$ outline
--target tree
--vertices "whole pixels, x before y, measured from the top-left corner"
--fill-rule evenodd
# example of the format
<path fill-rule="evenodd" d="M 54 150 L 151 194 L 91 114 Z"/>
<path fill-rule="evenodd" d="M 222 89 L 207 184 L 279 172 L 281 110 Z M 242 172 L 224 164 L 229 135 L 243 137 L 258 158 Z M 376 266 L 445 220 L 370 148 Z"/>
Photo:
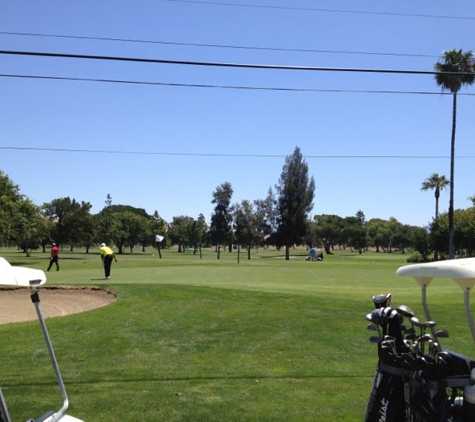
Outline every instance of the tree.
<path fill-rule="evenodd" d="M 376 248 L 376 252 L 380 253 L 380 249 L 383 249 L 384 252 L 389 251 L 391 245 L 392 239 L 392 234 L 390 224 L 387 220 L 379 219 L 372 219 L 367 222 L 366 226 L 366 230 L 368 238 L 370 244 Z"/>
<path fill-rule="evenodd" d="M 360 254 L 361 254 L 366 246 L 366 236 L 365 221 L 365 217 L 362 211 L 358 211 L 354 217 L 346 217 L 343 221 L 342 238 L 344 241 L 350 248 L 354 248 L 358 250 Z"/>
<path fill-rule="evenodd" d="M 233 209 L 234 221 L 233 225 L 235 232 L 236 242 L 240 245 L 242 244 L 246 246 L 249 261 L 251 258 L 251 250 L 253 246 L 257 245 L 260 239 L 260 222 L 258 218 L 259 214 L 255 212 L 253 205 L 254 204 L 247 200 L 243 200 L 240 204 L 234 204 Z"/>
<path fill-rule="evenodd" d="M 423 262 L 429 261 L 429 257 L 432 252 L 432 243 L 430 237 L 430 235 L 426 229 L 421 227 L 412 227 L 412 243 L 415 250 L 420 253 L 422 258 Z"/>
<path fill-rule="evenodd" d="M 198 219 L 192 222 L 190 232 L 190 240 L 193 245 L 194 253 L 195 255 L 198 249 L 200 253 L 200 258 L 202 258 L 202 249 L 201 249 L 204 237 L 205 237 L 207 229 L 208 228 L 203 214 L 199 214 Z"/>
<path fill-rule="evenodd" d="M 455 233 L 455 249 L 459 256 L 474 256 L 475 252 L 475 207 L 471 207 L 465 210 L 458 209 L 454 211 Z M 445 257 L 448 253 L 447 243 L 448 233 L 448 214 L 444 213 L 439 216 L 439 219 L 433 221 L 430 225 L 430 235 L 431 241 L 435 249 L 438 249 Z"/>
<path fill-rule="evenodd" d="M 343 218 L 336 215 L 328 215 L 325 214 L 321 215 L 315 215 L 313 220 L 316 225 L 315 235 L 322 241 L 326 254 L 330 255 L 335 244 L 340 243 L 343 226 Z"/>
<path fill-rule="evenodd" d="M 177 253 L 185 252 L 187 247 L 192 243 L 191 237 L 190 237 L 192 230 L 192 225 L 194 221 L 193 217 L 187 216 L 174 216 L 168 230 L 168 236 L 172 243 L 178 246 Z"/>
<path fill-rule="evenodd" d="M 401 253 L 404 254 L 406 249 L 413 244 L 413 238 L 412 233 L 414 226 L 412 226 L 395 221 L 393 224 L 394 228 L 393 229 L 394 231 L 393 242 L 396 247 L 400 249 Z"/>
<path fill-rule="evenodd" d="M 54 239 L 57 244 L 63 247 L 65 243 L 69 243 L 72 252 L 74 245 L 85 245 L 87 248 L 91 246 L 93 238 L 93 221 L 90 212 L 92 205 L 88 202 L 81 201 L 80 203 L 73 198 L 66 197 L 55 199 L 50 202 L 43 204 L 42 209 L 50 221 L 54 223 L 54 228 L 50 241 Z"/>
<path fill-rule="evenodd" d="M 472 85 L 475 80 L 475 64 L 472 51 L 465 52 L 456 49 L 443 52 L 441 59 L 434 65 L 434 69 L 438 72 L 435 76 L 436 83 L 444 90 L 450 91 L 453 97 L 452 114 L 451 151 L 450 166 L 450 180 L 449 221 L 449 259 L 453 259 L 455 256 L 454 235 L 454 168 L 455 146 L 456 123 L 457 101 L 457 94 L 463 85 Z"/>
<path fill-rule="evenodd" d="M 149 219 L 131 211 L 126 210 L 126 211 L 116 213 L 119 223 L 120 221 L 121 229 L 120 231 L 122 235 L 118 242 L 116 243 L 119 249 L 119 254 L 123 254 L 123 247 L 128 246 L 132 255 L 133 253 L 134 246 L 138 244 L 144 237 L 144 233 L 149 233 L 148 229 Z"/>
<path fill-rule="evenodd" d="M 65 223 L 65 219 L 67 215 L 71 212 L 71 199 L 68 197 L 54 199 L 50 202 L 43 204 L 42 208 L 44 212 L 49 219 L 55 223 L 54 237 L 54 241 L 59 245 L 63 246 L 65 242 L 69 241 L 66 236 Z"/>
<path fill-rule="evenodd" d="M 233 192 L 232 186 L 229 182 L 225 182 L 216 188 L 216 189 L 213 193 L 213 199 L 211 203 L 216 204 L 214 211 L 211 217 L 210 233 L 213 244 L 216 245 L 217 251 L 217 259 L 220 259 L 220 246 L 230 242 L 232 235 L 231 228 L 232 216 L 229 209 Z"/>
<path fill-rule="evenodd" d="M 163 236 L 165 240 L 167 229 L 167 224 L 165 220 L 161 218 L 157 210 L 155 210 L 151 220 L 149 228 L 150 230 L 150 237 L 153 239 L 151 243 L 157 247 L 157 251 L 160 259 L 162 258 L 161 249 L 162 242 L 166 246 L 167 240 L 159 242 L 155 240 L 157 235 Z M 145 245 L 150 243 L 150 238 L 147 242 L 145 237 L 142 241 L 142 251 L 145 252 Z"/>
<path fill-rule="evenodd" d="M 286 261 L 290 259 L 290 247 L 301 242 L 306 233 L 309 214 L 313 207 L 315 184 L 313 177 L 309 178 L 308 173 L 308 165 L 303 159 L 300 148 L 296 147 L 292 155 L 287 156 L 280 176 L 279 183 L 276 187 L 278 194 L 277 205 L 278 223 L 277 238 L 286 249 L 285 256 Z"/>
<path fill-rule="evenodd" d="M 440 192 L 450 183 L 444 175 L 440 176 L 436 173 L 433 173 L 430 177 L 426 179 L 422 184 L 421 190 L 425 191 L 433 189 L 435 196 L 435 219 L 437 219 L 439 215 L 439 204 Z M 439 251 L 435 250 L 434 254 L 434 258 L 437 262 L 438 258 L 438 252 Z"/>
<path fill-rule="evenodd" d="M 123 250 L 124 246 L 128 246 L 132 253 L 135 245 L 141 240 L 147 237 L 150 238 L 150 224 L 152 217 L 142 208 L 138 208 L 128 205 L 110 205 L 104 209 L 107 211 L 107 216 L 110 220 L 110 227 L 114 230 L 109 232 L 111 235 L 115 246 L 117 246 L 119 254 L 123 254 Z"/>
<path fill-rule="evenodd" d="M 4 173 L 0 169 L 0 242 L 2 245 L 15 237 L 14 227 L 16 207 L 18 203 L 25 199 L 20 192 L 18 185 L 15 185 L 11 179 Z"/>
<path fill-rule="evenodd" d="M 445 176 L 441 176 L 437 173 L 433 173 L 430 177 L 425 179 L 425 180 L 422 184 L 421 190 L 424 191 L 430 190 L 434 190 L 435 200 L 435 217 L 437 220 L 439 213 L 439 204 L 440 192 L 450 183 Z"/>
<path fill-rule="evenodd" d="M 272 188 L 269 188 L 267 196 L 264 200 L 259 199 L 254 201 L 255 211 L 255 217 L 259 239 L 259 243 L 263 245 L 270 244 L 274 237 L 277 230 L 277 215 L 276 206 L 277 202 Z"/>
<path fill-rule="evenodd" d="M 36 206 L 30 199 L 24 199 L 15 205 L 15 216 L 14 229 L 16 240 L 27 256 L 31 256 L 29 250 L 38 248 L 41 242 L 41 236 L 45 227 L 44 220 L 44 216 L 41 212 L 40 207 Z"/>
<path fill-rule="evenodd" d="M 96 226 L 95 241 L 98 243 L 103 243 L 110 244 L 118 235 L 118 230 L 119 230 L 117 221 L 115 221 L 113 215 L 112 202 L 112 198 L 110 194 L 107 194 L 105 206 L 99 213 L 95 215 L 95 228 Z"/>
<path fill-rule="evenodd" d="M 19 187 L 13 183 L 11 179 L 4 173 L 0 170 L 0 241 L 2 244 L 10 242 L 14 242 L 23 249 L 27 256 L 29 256 L 29 250 L 33 248 L 38 248 L 47 229 L 47 225 L 44 220 L 44 216 L 41 212 L 40 208 L 33 203 L 29 198 L 20 193 Z"/>
<path fill-rule="evenodd" d="M 88 252 L 89 248 L 93 243 L 93 229 L 94 231 L 92 215 L 90 213 L 92 206 L 89 202 L 82 201 L 79 203 L 74 198 L 71 202 L 71 208 L 69 213 L 64 218 L 64 226 L 66 237 L 70 243 L 70 250 L 73 250 L 74 245 L 78 245 L 85 246 Z"/>

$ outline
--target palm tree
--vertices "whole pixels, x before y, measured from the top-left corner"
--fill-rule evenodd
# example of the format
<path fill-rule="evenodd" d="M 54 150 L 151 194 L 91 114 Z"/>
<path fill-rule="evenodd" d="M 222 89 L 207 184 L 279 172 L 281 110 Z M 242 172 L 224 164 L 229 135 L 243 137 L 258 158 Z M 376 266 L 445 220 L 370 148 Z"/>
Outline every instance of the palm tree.
<path fill-rule="evenodd" d="M 440 192 L 449 184 L 449 180 L 447 180 L 445 176 L 441 176 L 437 173 L 433 173 L 430 177 L 425 179 L 425 180 L 422 184 L 421 190 L 425 191 L 429 190 L 434 189 L 435 193 L 435 198 L 436 202 L 435 209 L 435 220 L 437 220 L 439 215 L 439 204 Z M 434 255 L 434 260 L 438 262 L 438 252 L 439 251 L 435 250 Z"/>
<path fill-rule="evenodd" d="M 427 177 L 422 184 L 421 191 L 434 190 L 435 192 L 435 219 L 437 219 L 439 215 L 439 204 L 440 192 L 449 184 L 449 180 L 447 180 L 445 176 L 441 176 L 437 173 L 433 173 L 428 179 Z"/>
<path fill-rule="evenodd" d="M 465 52 L 456 49 L 443 52 L 441 59 L 433 66 L 436 71 L 435 78 L 438 85 L 444 90 L 450 91 L 453 95 L 452 122 L 451 148 L 450 171 L 450 196 L 448 218 L 449 216 L 449 259 L 455 258 L 454 237 L 454 169 L 455 145 L 456 121 L 457 99 L 457 94 L 461 87 L 465 85 L 472 85 L 475 80 L 475 63 L 472 51 Z"/>

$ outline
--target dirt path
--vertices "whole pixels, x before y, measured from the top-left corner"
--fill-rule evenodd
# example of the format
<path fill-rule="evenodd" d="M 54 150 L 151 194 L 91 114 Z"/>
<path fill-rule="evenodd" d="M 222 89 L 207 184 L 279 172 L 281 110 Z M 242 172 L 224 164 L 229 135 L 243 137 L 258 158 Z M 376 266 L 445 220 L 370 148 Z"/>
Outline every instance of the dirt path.
<path fill-rule="evenodd" d="M 59 316 L 63 316 L 82 312 L 106 306 L 115 301 L 116 297 L 114 294 L 101 288 L 94 287 L 56 286 L 40 287 L 41 312 L 45 318 Z M 37 319 L 36 311 L 34 306 L 31 301 L 28 289 L 0 289 L 0 324 L 33 320 Z"/>

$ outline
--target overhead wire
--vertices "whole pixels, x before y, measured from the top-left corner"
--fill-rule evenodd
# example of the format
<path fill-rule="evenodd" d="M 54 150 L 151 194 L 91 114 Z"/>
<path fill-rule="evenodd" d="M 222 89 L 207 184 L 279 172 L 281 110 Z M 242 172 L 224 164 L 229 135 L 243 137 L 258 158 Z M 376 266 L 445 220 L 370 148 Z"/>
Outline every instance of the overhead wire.
<path fill-rule="evenodd" d="M 77 54 L 24 51 L 0 50 L 0 54 L 7 55 L 30 56 L 53 58 L 63 58 L 92 60 L 115 61 L 178 65 L 196 66 L 256 69 L 277 70 L 310 71 L 352 72 L 361 73 L 373 73 L 425 75 L 447 74 L 456 75 L 467 75 L 467 72 L 444 72 L 416 70 L 390 69 L 366 68 L 351 68 L 333 67 L 311 66 L 281 65 L 275 65 L 244 63 L 209 62 L 186 60 L 177 60 L 113 56 Z"/>
<path fill-rule="evenodd" d="M 309 92 L 332 93 L 346 93 L 389 94 L 424 95 L 452 95 L 451 93 L 445 92 L 423 91 L 407 91 L 385 90 L 363 90 L 341 89 L 309 88 L 296 88 L 274 87 L 256 87 L 248 86 L 228 85 L 200 84 L 161 82 L 124 80 L 96 78 L 65 77 L 57 76 L 30 75 L 8 74 L 0 74 L 0 77 L 8 78 L 31 79 L 49 80 L 70 81 L 89 82 L 110 83 L 140 85 L 159 86 L 178 87 L 201 88 L 227 89 L 232 90 L 247 90 L 270 91 L 295 92 Z M 457 93 L 461 96 L 475 96 L 475 94 L 469 93 Z"/>
<path fill-rule="evenodd" d="M 423 18 L 440 19 L 475 20 L 475 17 L 456 16 L 448 15 L 438 15 L 391 12 L 384 12 L 360 10 L 350 9 L 352 10 L 321 8 L 293 6 L 286 6 L 264 5 L 248 3 L 216 2 L 201 0 L 164 0 L 169 2 L 220 6 L 227 6 L 247 8 L 260 8 L 264 9 L 287 10 L 297 11 L 314 12 L 339 13 L 374 15 L 381 15 L 403 17 L 412 17 Z"/>
<path fill-rule="evenodd" d="M 0 50 L 0 54 L 44 57 L 118 61 L 181 65 L 224 67 L 281 70 L 350 72 L 434 75 L 441 72 L 429 71 L 363 68 L 350 68 L 272 65 L 237 63 L 228 63 L 172 60 L 90 55 Z M 0 74 L 0 77 L 110 83 L 180 87 L 278 91 L 299 92 L 365 93 L 374 94 L 451 95 L 439 92 L 417 91 L 368 90 L 353 90 L 267 87 L 203 84 L 194 84 L 122 80 L 98 78 L 86 78 L 51 76 L 8 74 Z M 144 40 L 120 38 L 82 36 L 0 31 L 0 35 L 11 35 L 122 42 L 157 44 L 177 46 L 238 49 L 249 50 L 312 53 L 351 54 L 404 57 L 423 57 L 427 58 L 440 57 L 433 55 L 334 50 L 300 49 L 196 43 Z M 0 150 L 36 151 L 78 153 L 107 154 L 155 155 L 166 156 L 215 157 L 245 158 L 286 158 L 281 154 L 242 154 L 169 152 L 102 150 L 62 148 L 34 147 L 0 146 Z M 335 13 L 347 13 L 445 19 L 452 19 L 475 20 L 471 17 L 424 15 L 332 9 L 273 6 L 190 0 L 164 0 L 170 2 L 242 7 L 250 7 L 271 9 L 292 10 Z M 305 155 L 306 159 L 430 159 L 449 159 L 445 156 L 385 155 Z M 459 156 L 455 158 L 475 158 L 471 156 Z M 460 93 L 458 95 L 475 96 L 475 94 L 469 94 Z"/>
<path fill-rule="evenodd" d="M 377 52 L 359 51 L 339 50 L 317 49 L 290 48 L 274 47 L 242 46 L 237 45 L 221 44 L 193 43 L 151 40 L 122 38 L 100 37 L 73 35 L 50 34 L 42 33 L 16 32 L 0 31 L 0 35 L 28 36 L 33 37 L 44 37 L 83 40 L 121 42 L 165 45 L 176 46 L 214 48 L 265 51 L 292 52 L 305 53 L 341 54 L 356 55 L 390 56 L 392 57 L 435 58 L 441 57 L 439 55 L 400 53 Z"/>
<path fill-rule="evenodd" d="M 286 154 L 257 154 L 253 153 L 243 154 L 219 153 L 201 153 L 179 152 L 164 152 L 142 151 L 105 150 L 83 149 L 62 148 L 38 147 L 0 146 L 0 150 L 40 151 L 47 152 L 87 153 L 117 154 L 144 155 L 177 156 L 204 157 L 252 158 L 285 158 Z M 362 159 L 446 159 L 450 158 L 449 156 L 431 155 L 353 155 L 325 155 L 304 155 L 308 159 L 340 159 L 344 158 L 355 159 L 355 158 Z M 458 156 L 455 158 L 466 158 L 473 159 L 475 156 Z"/>

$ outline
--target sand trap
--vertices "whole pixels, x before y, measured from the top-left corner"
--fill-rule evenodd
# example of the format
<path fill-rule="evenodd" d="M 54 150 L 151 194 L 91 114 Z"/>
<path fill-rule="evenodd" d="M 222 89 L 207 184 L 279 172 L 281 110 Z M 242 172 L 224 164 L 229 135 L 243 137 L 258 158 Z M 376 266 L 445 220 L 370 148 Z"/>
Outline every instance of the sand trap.
<path fill-rule="evenodd" d="M 87 311 L 109 305 L 116 300 L 115 294 L 102 288 L 96 287 L 56 286 L 49 286 L 39 288 L 41 309 L 42 313 L 45 318 L 70 315 Z M 24 288 L 12 289 L 0 289 L 0 324 L 33 320 L 37 319 L 35 307 L 31 301 L 29 289 Z"/>

